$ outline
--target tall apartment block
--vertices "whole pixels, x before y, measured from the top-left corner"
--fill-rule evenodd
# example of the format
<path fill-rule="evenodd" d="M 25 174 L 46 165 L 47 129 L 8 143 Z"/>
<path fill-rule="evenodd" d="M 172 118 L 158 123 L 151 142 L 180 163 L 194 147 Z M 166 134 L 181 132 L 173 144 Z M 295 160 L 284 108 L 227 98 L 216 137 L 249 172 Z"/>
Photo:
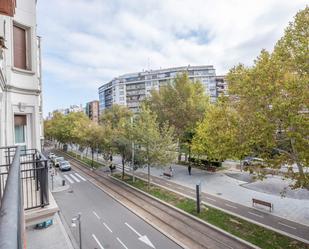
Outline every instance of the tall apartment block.
<path fill-rule="evenodd" d="M 94 122 L 98 123 L 99 121 L 99 101 L 97 100 L 96 100 L 86 103 L 85 112 L 86 114 L 89 118 L 91 120 Z"/>
<path fill-rule="evenodd" d="M 100 110 L 101 111 L 107 108 L 111 107 L 111 105 L 116 104 L 128 106 L 133 112 L 137 112 L 141 101 L 150 95 L 150 91 L 153 89 L 159 90 L 160 87 L 172 82 L 176 75 L 186 72 L 192 81 L 199 81 L 204 85 L 206 93 L 211 97 L 211 101 L 215 101 L 218 95 L 216 83 L 216 73 L 213 65 L 207 66 L 191 66 L 179 67 L 155 70 L 146 71 L 122 75 L 101 86 L 98 91 L 99 92 Z"/>

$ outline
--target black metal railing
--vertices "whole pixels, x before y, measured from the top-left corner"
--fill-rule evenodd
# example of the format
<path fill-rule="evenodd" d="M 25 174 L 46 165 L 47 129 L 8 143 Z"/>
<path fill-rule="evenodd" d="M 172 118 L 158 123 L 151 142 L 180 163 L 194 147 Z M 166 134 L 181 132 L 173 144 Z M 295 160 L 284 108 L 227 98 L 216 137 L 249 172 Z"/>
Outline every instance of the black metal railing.
<path fill-rule="evenodd" d="M 23 200 L 24 209 L 26 210 L 35 208 L 39 207 L 43 207 L 49 204 L 48 185 L 48 160 L 38 150 L 34 149 L 20 149 L 19 159 L 20 165 L 20 173 L 21 185 Z M 0 166 L 0 203 L 1 205 L 1 200 L 4 193 L 4 188 L 15 153 L 17 147 L 7 147 L 3 148 L 0 148 L 0 163 L 2 156 L 4 164 Z"/>
<path fill-rule="evenodd" d="M 21 191 L 22 186 L 20 178 L 21 178 L 20 161 L 19 162 L 20 154 L 20 147 L 10 147 L 5 149 L 6 154 L 7 158 L 5 163 L 9 163 L 0 169 L 1 175 L 0 181 L 1 179 L 0 185 L 2 188 L 0 192 L 1 194 L 0 198 L 1 202 L 0 211 L 0 249 L 22 249 L 23 247 L 24 222 L 23 217 L 23 204 L 22 189 Z M 2 173 L 6 171 L 6 173 Z"/>

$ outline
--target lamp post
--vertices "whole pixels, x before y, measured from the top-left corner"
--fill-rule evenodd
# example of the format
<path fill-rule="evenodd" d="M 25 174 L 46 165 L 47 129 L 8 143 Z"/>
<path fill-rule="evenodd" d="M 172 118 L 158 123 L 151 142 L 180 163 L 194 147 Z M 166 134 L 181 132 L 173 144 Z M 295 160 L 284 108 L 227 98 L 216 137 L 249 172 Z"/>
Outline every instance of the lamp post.
<path fill-rule="evenodd" d="M 82 242 L 81 227 L 81 213 L 78 213 L 78 215 L 72 218 L 72 222 L 71 225 L 72 227 L 76 227 L 76 222 L 78 221 L 79 237 L 79 249 L 82 249 Z"/>
<path fill-rule="evenodd" d="M 135 147 L 134 142 L 132 137 L 132 160 L 131 164 L 132 166 L 132 170 L 133 182 L 135 182 L 134 166 L 134 145 Z M 131 118 L 131 123 L 133 129 L 133 115 Z"/>

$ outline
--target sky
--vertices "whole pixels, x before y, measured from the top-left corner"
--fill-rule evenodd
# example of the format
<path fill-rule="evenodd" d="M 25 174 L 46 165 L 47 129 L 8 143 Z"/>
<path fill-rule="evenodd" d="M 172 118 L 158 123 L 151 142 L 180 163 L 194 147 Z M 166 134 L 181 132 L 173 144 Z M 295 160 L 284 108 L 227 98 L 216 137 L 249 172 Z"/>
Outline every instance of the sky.
<path fill-rule="evenodd" d="M 37 15 L 38 33 L 42 38 L 42 55 L 44 116 L 58 108 L 65 108 L 74 104 L 84 104 L 89 101 L 98 99 L 98 87 L 118 76 L 127 73 L 151 69 L 192 65 L 214 65 L 217 75 L 226 74 L 231 67 L 240 63 L 250 66 L 261 50 L 266 49 L 271 51 L 276 42 L 283 34 L 285 28 L 298 11 L 305 8 L 307 1 L 299 0 L 166 0 L 39 0 L 37 4 Z"/>

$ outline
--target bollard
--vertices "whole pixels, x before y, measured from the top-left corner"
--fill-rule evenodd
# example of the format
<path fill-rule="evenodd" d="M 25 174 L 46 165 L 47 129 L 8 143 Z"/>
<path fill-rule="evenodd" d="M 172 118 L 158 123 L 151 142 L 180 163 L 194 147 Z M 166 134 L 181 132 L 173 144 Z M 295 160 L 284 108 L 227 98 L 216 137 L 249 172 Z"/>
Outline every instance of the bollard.
<path fill-rule="evenodd" d="M 196 186 L 196 203 L 197 213 L 200 213 L 200 186 L 198 183 Z"/>
<path fill-rule="evenodd" d="M 62 180 L 62 186 L 65 186 L 65 180 Z"/>

